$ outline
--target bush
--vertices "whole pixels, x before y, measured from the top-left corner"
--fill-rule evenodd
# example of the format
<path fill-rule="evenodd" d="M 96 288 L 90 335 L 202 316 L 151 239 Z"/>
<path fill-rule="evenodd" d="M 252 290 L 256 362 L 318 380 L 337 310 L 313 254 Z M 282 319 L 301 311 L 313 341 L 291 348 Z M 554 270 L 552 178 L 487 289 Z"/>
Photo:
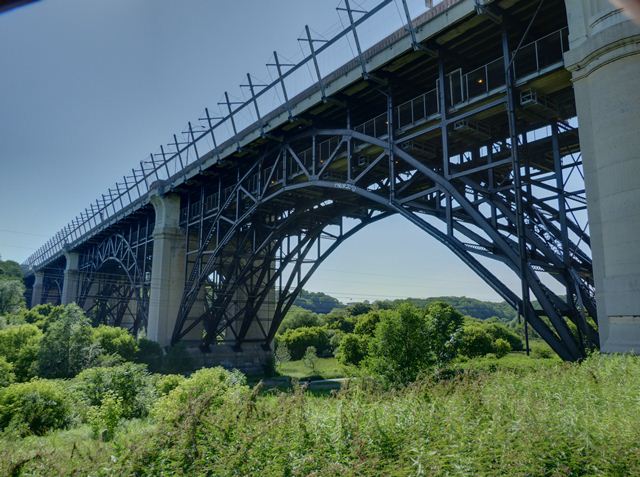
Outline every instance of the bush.
<path fill-rule="evenodd" d="M 104 325 L 100 325 L 92 330 L 92 336 L 93 342 L 99 345 L 105 354 L 113 354 L 118 355 L 127 361 L 132 361 L 135 357 L 138 350 L 138 346 L 135 339 L 130 332 L 122 328 Z"/>
<path fill-rule="evenodd" d="M 58 319 L 49 326 L 42 339 L 38 361 L 41 376 L 55 378 L 66 378 L 74 376 L 83 369 L 89 366 L 95 358 L 97 353 L 92 351 L 92 328 L 89 320 L 77 305 L 72 304 L 65 306 Z"/>
<path fill-rule="evenodd" d="M 51 323 L 55 322 L 65 311 L 65 307 L 61 305 L 60 306 L 56 306 L 49 304 L 41 304 L 29 309 L 23 309 L 10 317 L 10 323 L 21 324 L 25 323 L 35 325 L 42 330 L 45 331 Z"/>
<path fill-rule="evenodd" d="M 164 354 L 162 348 L 159 343 L 145 338 L 139 338 L 137 344 L 137 350 L 134 362 L 146 364 L 151 372 L 159 372 L 162 368 L 162 363 Z"/>
<path fill-rule="evenodd" d="M 354 333 L 361 335 L 374 336 L 377 325 L 380 321 L 380 317 L 381 315 L 379 311 L 372 311 L 362 315 L 358 316 L 354 329 Z"/>
<path fill-rule="evenodd" d="M 168 375 L 162 375 L 158 376 L 155 382 L 155 388 L 157 396 L 164 396 L 170 393 L 174 389 L 184 382 L 186 378 L 184 376 L 175 374 L 170 374 Z"/>
<path fill-rule="evenodd" d="M 510 343 L 502 338 L 498 338 L 493 344 L 495 354 L 497 358 L 501 358 L 507 355 L 512 349 Z"/>
<path fill-rule="evenodd" d="M 347 365 L 359 365 L 368 354 L 369 340 L 371 339 L 367 336 L 359 334 L 346 334 L 340 343 L 337 354 L 338 361 L 342 364 Z"/>
<path fill-rule="evenodd" d="M 104 441 L 108 441 L 112 439 L 119 423 L 123 416 L 123 411 L 122 398 L 109 390 L 104 396 L 100 405 L 91 407 L 87 413 L 87 421 L 91 427 L 94 438 L 99 438 Z"/>
<path fill-rule="evenodd" d="M 552 358 L 557 357 L 556 353 L 552 349 L 546 342 L 542 341 L 530 341 L 530 350 L 531 356 L 535 358 L 548 359 Z"/>
<path fill-rule="evenodd" d="M 512 351 L 522 351 L 524 348 L 524 344 L 522 338 L 517 334 L 504 325 L 500 323 L 489 323 L 484 325 L 487 331 L 492 337 L 494 341 L 498 339 L 502 339 L 508 342 L 511 347 Z"/>
<path fill-rule="evenodd" d="M 18 381 L 26 381 L 37 375 L 38 356 L 43 333 L 34 325 L 24 324 L 26 325 L 12 326 L 0 330 L 0 355 L 13 366 L 13 370 Z"/>
<path fill-rule="evenodd" d="M 423 372 L 430 369 L 435 363 L 435 358 L 429 342 L 430 332 L 429 323 L 424 314 L 411 304 L 401 304 L 396 311 L 385 313 L 376 328 L 376 332 L 369 349 L 370 354 L 366 361 L 367 367 L 374 373 L 379 375 L 389 382 L 396 384 L 406 384 L 412 382 Z"/>
<path fill-rule="evenodd" d="M 480 323 L 473 323 L 464 326 L 462 332 L 459 344 L 459 353 L 470 358 L 483 356 L 494 351 L 493 344 L 493 338 L 485 326 Z"/>
<path fill-rule="evenodd" d="M 153 416 L 159 421 L 173 425 L 183 422 L 186 416 L 199 412 L 214 411 L 222 406 L 231 393 L 247 390 L 245 376 L 238 372 L 229 372 L 220 367 L 214 368 L 204 368 L 197 371 L 165 396 L 159 399 L 153 409 Z"/>
<path fill-rule="evenodd" d="M 84 370 L 74 380 L 75 387 L 84 403 L 88 406 L 102 406 L 105 397 L 111 393 L 122 400 L 122 417 L 126 419 L 146 416 L 155 398 L 155 392 L 149 375 L 146 370 L 144 365 L 130 363 L 126 363 L 121 365 L 112 367 L 97 367 Z"/>
<path fill-rule="evenodd" d="M 302 359 L 307 348 L 311 346 L 315 347 L 319 355 L 324 356 L 330 349 L 330 339 L 326 328 L 322 327 L 302 327 L 304 328 L 290 329 L 278 337 L 278 346 L 286 346 L 293 360 L 297 360 Z"/>
<path fill-rule="evenodd" d="M 4 358 L 0 356 L 0 388 L 8 386 L 14 382 L 16 378 L 13 365 Z"/>
<path fill-rule="evenodd" d="M 14 384 L 0 390 L 0 428 L 5 429 L 9 427 L 16 430 L 23 435 L 31 434 L 42 435 L 51 430 L 65 428 L 70 424 L 72 415 L 72 405 L 67 392 L 61 384 L 52 381 L 42 380 L 35 380 L 30 382 Z"/>

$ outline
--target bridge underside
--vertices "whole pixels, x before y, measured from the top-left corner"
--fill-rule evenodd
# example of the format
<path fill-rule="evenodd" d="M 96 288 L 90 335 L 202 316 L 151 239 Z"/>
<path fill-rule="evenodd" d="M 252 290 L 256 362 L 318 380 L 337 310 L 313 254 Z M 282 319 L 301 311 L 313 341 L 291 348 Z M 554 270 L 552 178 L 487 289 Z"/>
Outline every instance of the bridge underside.
<path fill-rule="evenodd" d="M 524 320 L 565 360 L 578 360 L 599 343 L 581 154 L 573 88 L 562 58 L 569 47 L 566 14 L 562 0 L 547 0 L 536 17 L 537 1 L 499 2 L 492 11 L 481 11 L 439 33 L 425 44 L 390 59 L 387 64 L 300 115 L 292 115 L 289 122 L 245 146 L 177 187 L 159 181 L 153 205 L 110 228 L 75 252 L 80 255 L 75 299 L 100 322 L 126 326 L 135 332 L 152 325 L 161 343 L 197 342 L 205 352 L 230 343 L 237 351 L 258 346 L 268 349 L 285 314 L 316 269 L 344 241 L 371 223 L 398 214 L 446 246 L 521 314 Z M 491 261 L 499 262 L 521 278 L 522 288 L 514 292 L 492 272 Z M 403 246 L 401 235 L 389 247 Z"/>

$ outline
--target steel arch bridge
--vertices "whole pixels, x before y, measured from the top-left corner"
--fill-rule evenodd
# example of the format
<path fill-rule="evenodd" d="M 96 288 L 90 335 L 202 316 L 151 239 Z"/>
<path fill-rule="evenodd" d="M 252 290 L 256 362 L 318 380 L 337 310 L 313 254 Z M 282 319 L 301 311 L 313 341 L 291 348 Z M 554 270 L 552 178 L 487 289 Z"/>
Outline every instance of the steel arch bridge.
<path fill-rule="evenodd" d="M 252 343 L 268 349 L 281 322 L 305 283 L 332 252 L 369 224 L 397 214 L 446 246 L 511 306 L 565 360 L 579 360 L 599 344 L 599 338 L 581 151 L 574 92 L 562 58 L 569 45 L 563 1 L 548 0 L 536 22 L 538 1 L 520 0 L 512 8 L 478 7 L 431 38 L 418 42 L 417 22 L 375 46 L 381 52 L 395 41 L 410 41 L 411 49 L 392 54 L 376 71 L 368 69 L 374 53 L 361 53 L 348 67 L 362 70 L 362 77 L 330 94 L 329 80 L 320 75 L 314 88 L 289 101 L 280 62 L 274 55 L 280 78 L 271 87 L 281 88 L 286 103 L 263 118 L 251 78 L 247 77 L 253 98 L 241 107 L 255 107 L 257 122 L 239 133 L 228 97 L 226 103 L 234 136 L 218 146 L 208 109 L 204 133 L 197 138 L 190 123 L 183 143 L 174 135 L 175 153 L 170 157 L 162 147 L 160 163 L 154 154 L 127 178 L 86 213 L 87 220 L 94 228 L 79 229 L 70 248 L 79 255 L 77 294 L 67 294 L 92 313 L 96 322 L 126 326 L 135 332 L 149 327 L 153 315 L 172 343 L 197 341 L 205 351 L 226 342 L 238 350 Z M 501 264 L 522 280 L 519 293 L 509 288 L 494 271 L 492 261 Z M 53 245 L 37 258 L 50 266 L 61 266 Z M 293 107 L 313 93 L 322 100 L 301 112 Z M 203 155 L 197 147 L 204 136 L 215 146 Z M 471 4 L 466 0 L 443 2 L 438 15 L 451 6 Z M 347 70 L 346 66 L 331 76 L 334 82 Z M 357 39 L 355 20 L 348 31 Z M 64 287 L 73 288 L 65 270 Z M 317 62 L 314 49 L 307 61 Z M 455 29 L 468 31 L 468 39 Z M 273 126 L 284 115 L 289 119 Z"/>

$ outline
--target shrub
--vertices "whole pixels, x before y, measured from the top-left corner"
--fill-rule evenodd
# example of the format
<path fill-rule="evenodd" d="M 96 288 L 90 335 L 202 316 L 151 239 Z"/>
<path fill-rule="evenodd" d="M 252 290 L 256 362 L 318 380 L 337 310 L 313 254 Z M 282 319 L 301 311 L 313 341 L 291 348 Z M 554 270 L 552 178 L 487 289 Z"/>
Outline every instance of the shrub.
<path fill-rule="evenodd" d="M 318 358 L 316 349 L 313 345 L 307 348 L 303 357 L 303 361 L 306 367 L 309 368 L 315 375 L 317 372 L 317 368 Z"/>
<path fill-rule="evenodd" d="M 13 365 L 4 358 L 0 356 L 0 388 L 6 387 L 14 382 L 16 378 Z"/>
<path fill-rule="evenodd" d="M 168 375 L 162 375 L 158 376 L 155 382 L 155 388 L 157 396 L 164 396 L 170 393 L 174 389 L 184 382 L 186 378 L 184 376 L 175 374 L 170 374 Z"/>
<path fill-rule="evenodd" d="M 104 441 L 108 441 L 112 439 L 119 423 L 123 416 L 123 411 L 122 398 L 111 391 L 105 393 L 100 405 L 91 407 L 87 413 L 87 420 L 93 432 L 94 438 L 99 438 Z"/>
<path fill-rule="evenodd" d="M 393 312 L 389 312 L 384 315 L 376 328 L 376 332 L 369 349 L 370 356 L 366 360 L 367 367 L 374 373 L 379 375 L 389 382 L 396 384 L 406 384 L 413 381 L 423 372 L 431 368 L 435 363 L 435 358 L 429 342 L 430 332 L 428 319 L 417 308 L 409 304 L 402 304 Z"/>
<path fill-rule="evenodd" d="M 368 354 L 369 340 L 371 339 L 367 336 L 359 334 L 346 334 L 340 343 L 337 354 L 338 361 L 342 364 L 349 365 L 359 365 Z"/>
<path fill-rule="evenodd" d="M 92 330 L 92 340 L 101 347 L 105 354 L 114 354 L 118 355 L 127 361 L 132 361 L 135 357 L 138 347 L 135 339 L 130 332 L 122 328 L 104 325 L 100 325 Z"/>
<path fill-rule="evenodd" d="M 145 338 L 139 338 L 137 344 L 137 351 L 135 357 L 135 362 L 146 364 L 151 372 L 159 372 L 162 368 L 162 362 L 164 354 L 162 348 L 159 343 Z"/>
<path fill-rule="evenodd" d="M 57 320 L 65 311 L 65 306 L 60 305 L 56 306 L 49 304 L 41 304 L 29 309 L 23 309 L 18 313 L 12 316 L 11 321 L 13 323 L 20 324 L 24 323 L 31 324 L 38 326 L 41 330 L 46 331 L 49 325 Z"/>
<path fill-rule="evenodd" d="M 90 365 L 96 353 L 91 351 L 92 341 L 92 329 L 89 320 L 77 305 L 73 304 L 64 307 L 64 311 L 55 322 L 49 326 L 42 339 L 38 361 L 40 373 L 42 377 L 63 378 L 72 377 L 82 370 Z"/>
<path fill-rule="evenodd" d="M 42 380 L 35 380 L 30 382 L 13 384 L 0 391 L 0 429 L 11 427 L 23 435 L 31 434 L 42 435 L 50 430 L 66 428 L 71 421 L 72 411 L 72 405 L 67 392 L 61 384 L 52 381 Z"/>
<path fill-rule="evenodd" d="M 510 343 L 502 338 L 498 338 L 493 344 L 495 354 L 497 358 L 501 358 L 509 353 L 512 349 Z"/>
<path fill-rule="evenodd" d="M 148 414 L 149 409 L 155 398 L 155 392 L 149 375 L 146 370 L 144 365 L 128 363 L 112 367 L 97 367 L 84 370 L 74 379 L 75 387 L 85 404 L 89 406 L 101 406 L 105 397 L 111 393 L 122 400 L 122 418 L 128 418 L 143 417 Z"/>
<path fill-rule="evenodd" d="M 556 357 L 555 353 L 552 349 L 546 342 L 542 341 L 530 341 L 530 348 L 531 356 L 535 358 L 548 359 Z"/>
<path fill-rule="evenodd" d="M 202 410 L 214 410 L 222 406 L 232 392 L 247 390 L 245 376 L 238 372 L 230 372 L 219 367 L 214 368 L 204 368 L 197 371 L 165 396 L 159 399 L 153 409 L 153 416 L 159 421 L 173 425 L 183 421 L 187 415 L 198 412 L 196 408 L 200 403 Z"/>
<path fill-rule="evenodd" d="M 522 338 L 516 333 L 511 330 L 506 326 L 500 323 L 489 323 L 484 325 L 487 331 L 492 337 L 494 341 L 498 339 L 502 339 L 508 342 L 511 347 L 512 351 L 522 351 L 524 348 L 524 344 Z"/>
<path fill-rule="evenodd" d="M 41 331 L 34 325 L 25 324 L 17 326 L 11 326 L 4 329 L 0 330 L 0 356 L 4 357 L 13 367 L 17 381 L 26 381 L 33 377 L 37 374 L 37 363 L 41 340 L 43 335 Z"/>
<path fill-rule="evenodd" d="M 354 330 L 354 333 L 361 335 L 374 336 L 377 325 L 380 321 L 380 317 L 381 315 L 379 311 L 372 311 L 362 315 L 358 316 L 357 319 Z"/>
<path fill-rule="evenodd" d="M 473 323 L 464 326 L 461 335 L 459 346 L 459 351 L 461 354 L 471 358 L 485 355 L 489 353 L 493 352 L 493 338 L 487 330 L 487 327 L 479 323 Z"/>
<path fill-rule="evenodd" d="M 310 346 L 314 346 L 320 355 L 324 355 L 330 348 L 330 339 L 326 328 L 322 327 L 304 327 L 295 329 L 288 330 L 278 337 L 278 346 L 283 345 L 287 347 L 291 356 L 291 359 L 296 360 L 302 359 L 306 350 Z"/>
<path fill-rule="evenodd" d="M 429 334 L 429 344 L 437 362 L 440 365 L 446 364 L 454 358 L 458 350 L 459 342 L 459 332 L 463 323 L 463 316 L 450 305 L 442 302 L 434 302 L 428 306 L 426 310 Z"/>

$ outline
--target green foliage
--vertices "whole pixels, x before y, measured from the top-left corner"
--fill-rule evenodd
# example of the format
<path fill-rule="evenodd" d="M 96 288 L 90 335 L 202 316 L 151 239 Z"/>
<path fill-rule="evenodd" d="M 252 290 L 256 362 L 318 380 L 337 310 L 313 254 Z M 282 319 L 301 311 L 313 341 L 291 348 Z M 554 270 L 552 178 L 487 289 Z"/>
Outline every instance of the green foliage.
<path fill-rule="evenodd" d="M 516 313 L 510 305 L 505 302 L 494 302 L 484 301 L 466 297 L 444 296 L 446 297 L 435 297 L 423 299 L 410 298 L 405 300 L 397 300 L 390 303 L 396 305 L 405 301 L 409 302 L 420 308 L 424 308 L 435 302 L 440 302 L 448 304 L 452 306 L 463 315 L 470 316 L 481 320 L 485 320 L 495 318 L 503 322 L 508 322 L 514 319 Z"/>
<path fill-rule="evenodd" d="M 428 322 L 424 314 L 410 304 L 403 304 L 392 312 L 387 312 L 382 316 L 370 345 L 369 356 L 366 361 L 366 366 L 374 373 L 379 375 L 387 381 L 396 384 L 407 384 L 415 380 L 418 375 L 431 368 L 435 363 L 435 358 L 429 343 L 430 331 Z"/>
<path fill-rule="evenodd" d="M 337 354 L 338 361 L 342 364 L 347 365 L 358 365 L 367 357 L 369 345 L 370 337 L 366 335 L 352 333 L 344 335 L 340 343 Z"/>
<path fill-rule="evenodd" d="M 501 358 L 507 355 L 512 349 L 510 343 L 502 338 L 498 338 L 494 343 L 494 352 L 497 358 Z"/>
<path fill-rule="evenodd" d="M 9 362 L 4 357 L 0 356 L 0 388 L 6 387 L 15 382 L 16 378 L 14 371 L 14 366 Z"/>
<path fill-rule="evenodd" d="M 101 325 L 92 330 L 92 339 L 94 343 L 98 344 L 105 354 L 117 355 L 128 361 L 132 361 L 135 357 L 138 350 L 138 346 L 135 339 L 130 332 L 123 328 Z"/>
<path fill-rule="evenodd" d="M 0 355 L 13 366 L 14 373 L 18 381 L 26 381 L 35 376 L 37 372 L 38 356 L 43 333 L 34 325 L 26 325 L 11 326 L 4 329 L 0 330 Z"/>
<path fill-rule="evenodd" d="M 380 311 L 374 310 L 362 315 L 358 316 L 354 329 L 354 333 L 361 335 L 374 336 L 377 325 L 380 321 Z"/>
<path fill-rule="evenodd" d="M 311 370 L 313 374 L 317 374 L 317 367 L 318 357 L 316 348 L 313 346 L 309 346 L 306 350 L 303 359 L 305 366 Z"/>
<path fill-rule="evenodd" d="M 325 314 L 331 312 L 334 308 L 339 308 L 343 306 L 337 299 L 321 292 L 309 292 L 302 289 L 298 296 L 294 302 L 294 305 L 308 310 L 317 313 Z M 316 325 L 303 325 L 306 326 L 318 326 Z"/>
<path fill-rule="evenodd" d="M 170 347 L 167 352 L 162 361 L 162 369 L 164 373 L 173 374 L 184 374 L 192 371 L 195 365 L 193 358 L 189 352 L 185 343 L 181 342 L 175 345 Z"/>
<path fill-rule="evenodd" d="M 274 355 L 275 361 L 276 366 L 277 366 L 290 361 L 291 360 L 291 356 L 287 347 L 282 344 L 277 344 Z"/>
<path fill-rule="evenodd" d="M 277 346 L 286 346 L 290 353 L 291 359 L 296 360 L 302 359 L 306 350 L 310 346 L 314 346 L 319 354 L 323 356 L 330 350 L 330 338 L 326 328 L 322 327 L 305 327 L 303 328 L 291 329 L 278 336 Z"/>
<path fill-rule="evenodd" d="M 140 338 L 137 342 L 137 350 L 134 362 L 146 364 L 151 372 L 157 372 L 161 370 L 164 353 L 159 343 L 145 338 Z"/>
<path fill-rule="evenodd" d="M 23 435 L 32 434 L 41 435 L 51 430 L 65 428 L 70 424 L 72 415 L 72 404 L 65 389 L 58 383 L 46 380 L 34 380 L 30 382 L 13 384 L 0 390 L 0 430 L 9 428 Z"/>
<path fill-rule="evenodd" d="M 245 377 L 240 372 L 229 372 L 220 367 L 199 369 L 165 396 L 159 399 L 153 409 L 153 416 L 160 422 L 173 426 L 197 415 L 204 414 L 222 407 L 230 395 L 238 391 L 247 390 Z"/>
<path fill-rule="evenodd" d="M 347 306 L 347 312 L 352 316 L 357 316 L 362 315 L 369 312 L 373 309 L 372 305 L 368 302 L 356 302 L 358 303 L 353 303 Z"/>
<path fill-rule="evenodd" d="M 322 320 L 321 320 L 316 313 L 294 305 L 289 311 L 283 320 L 278 330 L 278 334 L 282 334 L 288 330 L 304 327 L 308 327 L 323 326 Z"/>
<path fill-rule="evenodd" d="M 546 342 L 539 340 L 530 341 L 530 348 L 531 356 L 535 358 L 546 359 L 557 357 L 556 353 L 552 349 Z"/>
<path fill-rule="evenodd" d="M 456 356 L 458 345 L 458 333 L 463 323 L 463 316 L 454 308 L 451 305 L 440 302 L 434 302 L 427 306 L 426 312 L 428 320 L 429 336 L 429 344 L 437 364 L 442 365 L 450 361 Z"/>
<path fill-rule="evenodd" d="M 503 339 L 509 343 L 513 351 L 520 351 L 524 350 L 524 344 L 522 338 L 516 333 L 503 324 L 499 323 L 485 323 L 486 328 L 487 330 L 494 340 Z"/>
<path fill-rule="evenodd" d="M 103 397 L 101 404 L 98 406 L 92 406 L 87 413 L 87 421 L 91 427 L 94 438 L 99 438 L 104 441 L 109 441 L 113 438 L 115 431 L 123 416 L 123 411 L 122 398 L 111 391 L 107 391 Z"/>
<path fill-rule="evenodd" d="M 148 414 L 149 409 L 155 398 L 155 389 L 144 365 L 128 363 L 117 366 L 109 367 L 96 367 L 83 370 L 74 380 L 75 388 L 83 402 L 88 406 L 101 406 L 105 397 L 110 393 L 121 399 L 122 409 L 122 417 L 127 418 L 142 417 Z"/>
<path fill-rule="evenodd" d="M 11 279 L 2 279 L 0 282 L 0 315 L 3 315 L 17 312 L 21 308 L 25 306 L 25 302 L 24 298 L 25 288 L 23 283 L 21 280 Z"/>
<path fill-rule="evenodd" d="M 89 320 L 76 304 L 67 305 L 56 321 L 50 324 L 42 339 L 38 361 L 39 365 L 39 372 L 42 377 L 59 378 L 66 378 L 74 376 L 83 369 L 89 366 L 95 358 L 95 353 L 92 353 L 92 328 Z"/>
<path fill-rule="evenodd" d="M 19 324 L 26 323 L 35 325 L 42 330 L 45 331 L 51 323 L 57 320 L 59 316 L 63 314 L 65 310 L 64 305 L 56 306 L 49 304 L 41 304 L 29 309 L 24 309 L 10 317 L 9 323 L 14 324 Z"/>
<path fill-rule="evenodd" d="M 22 281 L 23 277 L 22 269 L 18 263 L 14 261 L 8 260 L 4 261 L 0 260 L 0 281 L 9 280 L 15 280 Z"/>
<path fill-rule="evenodd" d="M 170 374 L 166 375 L 158 375 L 155 381 L 155 391 L 158 396 L 164 396 L 168 394 L 174 389 L 184 382 L 186 378 L 184 376 L 175 374 Z"/>
<path fill-rule="evenodd" d="M 494 351 L 493 343 L 494 341 L 486 326 L 484 326 L 480 323 L 473 323 L 464 326 L 459 343 L 459 353 L 470 358 L 487 355 L 486 354 Z"/>
<path fill-rule="evenodd" d="M 345 309 L 341 309 L 339 310 L 335 310 L 328 314 L 324 316 L 324 320 L 328 328 L 332 330 L 341 332 L 345 333 L 349 333 L 353 332 L 355 325 L 355 318 L 349 315 Z"/>

